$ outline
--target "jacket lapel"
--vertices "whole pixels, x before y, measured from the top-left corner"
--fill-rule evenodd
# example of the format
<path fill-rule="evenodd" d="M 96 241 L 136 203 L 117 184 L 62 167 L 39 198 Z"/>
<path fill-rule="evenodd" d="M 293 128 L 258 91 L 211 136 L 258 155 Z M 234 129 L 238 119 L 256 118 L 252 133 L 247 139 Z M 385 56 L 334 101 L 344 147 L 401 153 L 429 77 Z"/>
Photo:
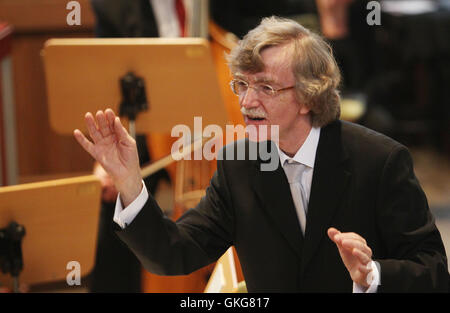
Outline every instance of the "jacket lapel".
<path fill-rule="evenodd" d="M 254 162 L 253 177 L 252 176 L 253 187 L 263 209 L 274 223 L 276 228 L 280 231 L 282 235 L 301 259 L 303 237 L 293 201 L 288 182 L 283 169 L 278 161 L 278 167 L 273 171 L 261 171 L 261 160 Z M 276 149 L 273 144 L 272 149 Z"/>
<path fill-rule="evenodd" d="M 261 160 L 255 161 L 252 180 L 255 192 L 264 210 L 289 244 L 301 259 L 301 273 L 303 274 L 308 264 L 312 259 L 322 240 L 327 238 L 327 231 L 349 181 L 351 176 L 350 172 L 345 168 L 345 161 L 348 157 L 342 146 L 340 121 L 336 121 L 322 129 L 317 150 L 306 224 L 305 236 L 303 237 L 287 179 L 283 169 L 278 159 L 278 168 L 274 171 L 261 171 Z M 276 148 L 272 142 L 272 150 Z"/>
<path fill-rule="evenodd" d="M 304 273 L 306 267 L 313 257 L 322 239 L 328 239 L 327 232 L 333 217 L 348 183 L 351 175 L 344 166 L 344 161 L 348 158 L 342 146 L 341 133 L 341 123 L 337 121 L 322 129 L 317 150 L 313 177 L 309 204 L 308 209 L 303 252 L 302 271 L 300 272 Z"/>

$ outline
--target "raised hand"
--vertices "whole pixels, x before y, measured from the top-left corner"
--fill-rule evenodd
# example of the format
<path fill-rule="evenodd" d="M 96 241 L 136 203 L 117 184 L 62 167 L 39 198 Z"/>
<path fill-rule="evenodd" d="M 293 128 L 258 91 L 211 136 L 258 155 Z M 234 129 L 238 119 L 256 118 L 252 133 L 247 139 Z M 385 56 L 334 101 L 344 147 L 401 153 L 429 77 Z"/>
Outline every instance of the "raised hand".
<path fill-rule="evenodd" d="M 371 262 L 372 252 L 368 246 L 364 238 L 355 233 L 342 233 L 338 230 L 334 228 L 328 228 L 328 237 L 337 245 L 341 258 L 349 273 L 353 281 L 358 284 L 365 287 L 369 287 L 369 282 L 367 278 L 368 275 L 371 271 L 371 267 L 369 267 L 369 263 Z"/>
<path fill-rule="evenodd" d="M 140 172 L 139 161 L 136 144 L 135 140 L 130 136 L 122 125 L 119 119 L 110 108 L 105 111 L 97 111 L 95 118 L 89 111 L 85 116 L 86 125 L 92 142 L 87 139 L 79 129 L 74 130 L 74 136 L 80 144 L 93 158 L 97 160 L 113 180 L 117 190 L 121 193 L 121 199 L 125 207 L 133 201 L 139 194 L 142 188 L 142 178 Z"/>

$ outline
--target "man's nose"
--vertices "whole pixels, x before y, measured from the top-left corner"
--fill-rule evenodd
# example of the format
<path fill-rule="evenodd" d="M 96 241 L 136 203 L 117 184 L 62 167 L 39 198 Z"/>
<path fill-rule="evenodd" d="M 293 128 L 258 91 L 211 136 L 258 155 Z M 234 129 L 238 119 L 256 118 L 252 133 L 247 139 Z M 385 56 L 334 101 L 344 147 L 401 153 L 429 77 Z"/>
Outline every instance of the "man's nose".
<path fill-rule="evenodd" d="M 249 86 L 249 87 L 245 93 L 242 98 L 241 103 L 242 106 L 247 108 L 256 107 L 259 105 L 259 101 L 258 94 L 257 90 L 254 88 Z"/>

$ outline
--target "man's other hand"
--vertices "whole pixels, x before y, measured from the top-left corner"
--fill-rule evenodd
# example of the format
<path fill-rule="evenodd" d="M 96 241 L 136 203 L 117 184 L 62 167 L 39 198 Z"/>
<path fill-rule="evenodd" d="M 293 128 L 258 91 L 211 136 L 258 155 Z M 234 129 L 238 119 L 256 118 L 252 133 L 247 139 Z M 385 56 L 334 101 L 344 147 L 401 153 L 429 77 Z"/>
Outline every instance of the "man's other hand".
<path fill-rule="evenodd" d="M 367 277 L 371 270 L 370 263 L 372 260 L 372 250 L 368 247 L 365 239 L 358 234 L 350 232 L 346 233 L 342 233 L 338 230 L 334 228 L 328 228 L 328 237 L 337 245 L 341 258 L 353 281 L 357 284 L 365 287 L 369 287 L 369 283 Z"/>

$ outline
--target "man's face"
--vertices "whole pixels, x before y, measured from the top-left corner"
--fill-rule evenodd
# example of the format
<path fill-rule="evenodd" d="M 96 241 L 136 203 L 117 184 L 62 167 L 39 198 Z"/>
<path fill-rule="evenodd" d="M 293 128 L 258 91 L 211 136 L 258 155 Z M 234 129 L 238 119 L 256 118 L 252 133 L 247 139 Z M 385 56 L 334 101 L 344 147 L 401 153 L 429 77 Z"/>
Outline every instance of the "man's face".
<path fill-rule="evenodd" d="M 271 125 L 279 125 L 279 138 L 282 140 L 294 131 L 302 121 L 301 114 L 307 114 L 308 110 L 304 106 L 299 104 L 295 95 L 295 89 L 292 88 L 278 92 L 273 96 L 270 96 L 258 91 L 254 88 L 260 84 L 272 86 L 275 90 L 288 87 L 295 85 L 295 79 L 291 67 L 291 46 L 289 45 L 267 47 L 260 53 L 265 66 L 263 71 L 251 74 L 246 72 L 236 73 L 235 78 L 246 81 L 250 86 L 246 92 L 239 96 L 239 101 L 246 125 L 255 125 L 257 129 L 259 125 L 267 125 L 269 134 Z"/>

